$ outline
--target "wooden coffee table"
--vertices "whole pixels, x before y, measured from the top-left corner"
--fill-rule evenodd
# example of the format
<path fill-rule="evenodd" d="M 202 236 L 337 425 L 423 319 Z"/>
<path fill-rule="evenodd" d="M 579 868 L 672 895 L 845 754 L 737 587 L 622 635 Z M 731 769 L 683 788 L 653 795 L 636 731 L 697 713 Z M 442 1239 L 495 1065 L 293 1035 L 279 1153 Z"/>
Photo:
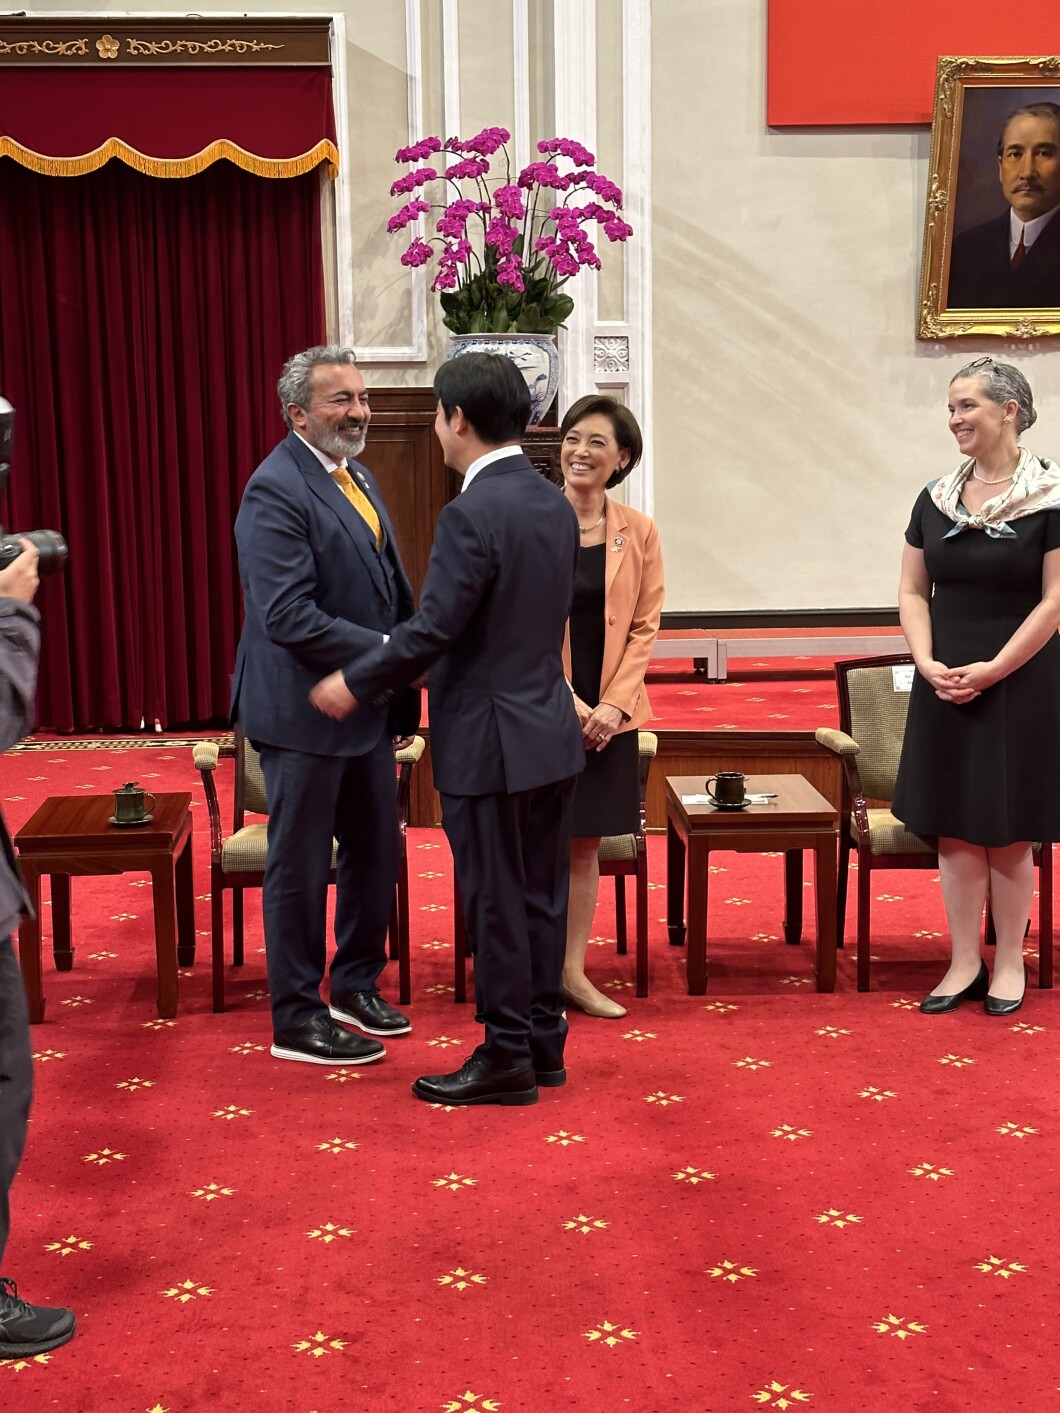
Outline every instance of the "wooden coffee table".
<path fill-rule="evenodd" d="M 666 777 L 667 831 L 667 912 L 670 940 L 675 946 L 685 939 L 684 912 L 686 849 L 688 870 L 687 972 L 689 994 L 704 995 L 707 986 L 706 941 L 709 859 L 711 851 L 785 852 L 786 938 L 791 944 L 800 941 L 802 910 L 802 850 L 812 849 L 815 857 L 816 922 L 817 944 L 815 973 L 818 992 L 834 991 L 836 970 L 836 930 L 837 810 L 799 774 L 747 776 L 746 787 L 748 794 L 772 793 L 776 799 L 738 811 L 721 811 L 709 804 L 684 804 L 681 797 L 706 793 L 703 777 Z"/>
<path fill-rule="evenodd" d="M 53 948 L 56 970 L 67 971 L 73 967 L 70 916 L 70 878 L 140 871 L 151 873 L 156 941 L 159 1017 L 175 1017 L 178 997 L 177 965 L 191 966 L 195 952 L 194 903 L 192 867 L 190 793 L 156 794 L 151 824 L 122 828 L 107 823 L 114 810 L 114 796 L 49 797 L 15 836 L 21 870 L 36 916 L 23 921 L 19 931 L 19 957 L 32 1023 L 44 1020 L 40 918 L 41 876 L 51 874 Z"/>

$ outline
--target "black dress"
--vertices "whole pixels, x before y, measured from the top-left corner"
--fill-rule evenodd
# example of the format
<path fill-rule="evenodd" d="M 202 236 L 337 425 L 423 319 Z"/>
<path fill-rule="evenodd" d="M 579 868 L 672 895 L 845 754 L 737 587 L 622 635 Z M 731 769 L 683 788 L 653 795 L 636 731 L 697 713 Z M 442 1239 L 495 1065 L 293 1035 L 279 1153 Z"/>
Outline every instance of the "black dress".
<path fill-rule="evenodd" d="M 965 705 L 943 702 L 919 673 L 914 679 L 892 812 L 918 835 L 952 837 L 985 847 L 1003 847 L 1019 841 L 1060 841 L 1060 638 L 1056 632 L 1031 660 Z M 934 658 L 951 667 L 992 659 L 1041 600 L 1043 555 L 1060 545 L 1060 510 L 1045 510 L 1009 522 L 1016 538 L 995 538 L 972 528 L 946 539 L 955 524 L 934 505 L 926 488 L 915 503 L 906 542 L 923 549 L 933 589 L 930 607 Z"/>
<path fill-rule="evenodd" d="M 578 778 L 573 809 L 572 837 L 592 837 L 633 833 L 639 826 L 638 732 L 631 730 L 614 735 L 602 751 L 591 750 L 586 753 L 586 768 Z M 598 705 L 604 647 L 606 543 L 580 549 L 570 623 L 572 682 L 576 694 L 590 706 Z"/>

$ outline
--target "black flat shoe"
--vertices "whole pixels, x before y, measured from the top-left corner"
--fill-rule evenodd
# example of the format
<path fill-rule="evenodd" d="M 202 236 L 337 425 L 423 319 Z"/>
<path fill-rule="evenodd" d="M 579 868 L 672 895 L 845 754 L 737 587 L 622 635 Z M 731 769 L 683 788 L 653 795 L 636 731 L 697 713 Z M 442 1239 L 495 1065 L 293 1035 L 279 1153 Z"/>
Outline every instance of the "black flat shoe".
<path fill-rule="evenodd" d="M 271 1053 L 276 1058 L 323 1065 L 365 1064 L 377 1061 L 385 1057 L 385 1049 L 379 1041 L 355 1035 L 335 1022 L 326 1011 L 297 1027 L 275 1032 Z"/>
<path fill-rule="evenodd" d="M 563 1087 L 567 1081 L 567 1072 L 565 1067 L 561 1067 L 542 1070 L 535 1067 L 535 1077 L 538 1087 Z"/>
<path fill-rule="evenodd" d="M 987 1015 L 996 1016 L 1005 1016 L 1013 1014 L 1022 1007 L 1024 996 L 1014 999 L 1004 999 L 987 994 L 984 1000 L 984 1010 Z M 1024 984 L 1026 987 L 1026 971 L 1024 971 Z"/>
<path fill-rule="evenodd" d="M 369 1035 L 386 1037 L 406 1034 L 413 1028 L 409 1019 L 383 999 L 378 990 L 373 989 L 332 996 L 329 1009 L 331 1017 L 345 1025 L 354 1026 Z"/>
<path fill-rule="evenodd" d="M 531 1105 L 538 1101 L 537 1079 L 531 1067 L 510 1071 L 495 1070 L 474 1056 L 466 1061 L 459 1071 L 446 1075 L 422 1076 L 412 1086 L 413 1095 L 427 1102 L 459 1106 L 490 1104 L 513 1106 Z"/>
<path fill-rule="evenodd" d="M 981 962 L 980 969 L 973 981 L 960 992 L 948 995 L 930 995 L 921 1002 L 919 1008 L 924 1014 L 937 1014 L 955 1010 L 964 1000 L 981 1000 L 986 997 L 989 984 L 989 974 L 985 963 Z"/>

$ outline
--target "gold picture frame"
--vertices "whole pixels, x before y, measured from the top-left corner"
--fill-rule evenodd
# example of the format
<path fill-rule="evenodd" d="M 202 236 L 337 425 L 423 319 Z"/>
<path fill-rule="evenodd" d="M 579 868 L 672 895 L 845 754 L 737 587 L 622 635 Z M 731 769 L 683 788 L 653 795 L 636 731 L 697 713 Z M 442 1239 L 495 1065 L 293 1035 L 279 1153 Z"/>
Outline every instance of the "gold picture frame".
<path fill-rule="evenodd" d="M 994 255 L 1007 235 L 1009 204 L 999 178 L 999 138 L 1010 115 L 1033 102 L 1060 104 L 1060 57 L 976 57 L 942 56 L 938 59 L 922 256 L 917 338 L 936 340 L 976 334 L 1028 340 L 1060 335 L 1060 209 L 1047 225 L 1057 224 L 1048 246 L 1040 246 L 1032 276 L 1039 275 L 1046 253 L 1056 241 L 1056 261 L 1049 260 L 1049 277 L 1026 279 L 1013 304 L 1015 282 L 998 263 L 1011 257 Z M 1034 248 L 1028 243 L 1028 262 Z"/>

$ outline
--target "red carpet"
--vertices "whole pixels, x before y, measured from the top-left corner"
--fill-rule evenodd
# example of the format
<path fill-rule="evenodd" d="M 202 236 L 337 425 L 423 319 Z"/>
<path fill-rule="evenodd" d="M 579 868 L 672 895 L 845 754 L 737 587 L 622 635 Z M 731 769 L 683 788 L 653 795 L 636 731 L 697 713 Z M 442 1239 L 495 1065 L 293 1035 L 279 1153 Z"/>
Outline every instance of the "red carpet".
<path fill-rule="evenodd" d="M 248 895 L 248 965 L 228 978 L 230 1011 L 210 1013 L 205 805 L 195 807 L 201 958 L 182 984 L 178 1020 L 156 1020 L 149 894 L 136 876 L 73 882 L 75 970 L 45 973 L 49 1021 L 33 1031 L 39 1087 L 5 1268 L 30 1299 L 72 1304 L 80 1325 L 72 1344 L 38 1360 L 0 1362 L 0 1408 L 11 1413 L 189 1413 L 195 1411 L 543 1410 L 914 1409 L 1043 1409 L 1057 1404 L 1056 1099 L 1060 1027 L 1055 994 L 1038 992 L 1032 930 L 1028 1003 L 1013 1020 L 990 1020 L 975 1006 L 931 1020 L 913 1008 L 942 969 L 945 943 L 939 892 L 930 872 L 884 875 L 875 909 L 873 992 L 855 993 L 852 951 L 840 959 L 837 994 L 818 997 L 811 982 L 812 937 L 796 950 L 781 941 L 781 860 L 721 854 L 712 890 L 709 996 L 686 996 L 681 951 L 667 946 L 659 890 L 652 911 L 651 999 L 632 998 L 633 958 L 615 958 L 611 886 L 605 880 L 592 968 L 631 1008 L 625 1023 L 571 1016 L 570 1083 L 526 1110 L 440 1111 L 411 1099 L 407 1087 L 417 1074 L 454 1068 L 480 1035 L 470 1010 L 451 1001 L 450 857 L 440 832 L 413 833 L 413 1035 L 393 1042 L 383 1063 L 352 1074 L 272 1061 L 258 903 Z M 187 747 L 85 752 L 60 743 L 0 761 L 0 796 L 14 828 L 46 794 L 103 791 L 134 777 L 150 789 L 199 788 Z M 833 691 L 827 680 L 756 690 L 797 729 L 816 724 Z M 697 690 L 709 701 L 724 693 L 735 725 L 752 726 L 742 683 Z M 656 889 L 665 876 L 661 839 L 649 850 Z"/>

